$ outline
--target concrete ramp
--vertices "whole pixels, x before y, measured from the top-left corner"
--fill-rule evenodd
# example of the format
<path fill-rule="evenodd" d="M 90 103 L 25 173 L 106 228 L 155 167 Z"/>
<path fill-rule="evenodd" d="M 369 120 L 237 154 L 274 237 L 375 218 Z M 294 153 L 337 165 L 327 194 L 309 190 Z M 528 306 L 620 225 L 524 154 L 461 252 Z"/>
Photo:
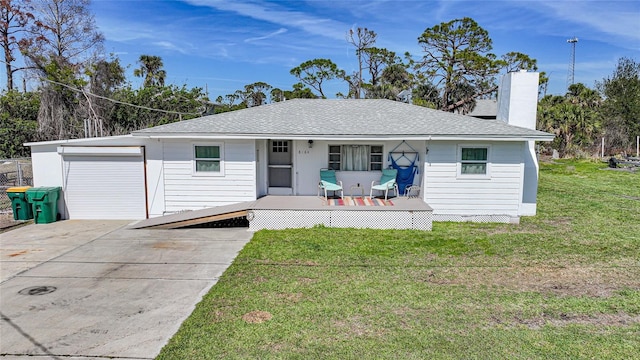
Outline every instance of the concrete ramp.
<path fill-rule="evenodd" d="M 231 219 L 246 216 L 248 211 L 252 209 L 255 205 L 255 201 L 250 201 L 230 205 L 220 206 L 199 210 L 187 211 L 159 217 L 143 220 L 132 225 L 128 228 L 135 229 L 174 229 L 189 226 Z"/>

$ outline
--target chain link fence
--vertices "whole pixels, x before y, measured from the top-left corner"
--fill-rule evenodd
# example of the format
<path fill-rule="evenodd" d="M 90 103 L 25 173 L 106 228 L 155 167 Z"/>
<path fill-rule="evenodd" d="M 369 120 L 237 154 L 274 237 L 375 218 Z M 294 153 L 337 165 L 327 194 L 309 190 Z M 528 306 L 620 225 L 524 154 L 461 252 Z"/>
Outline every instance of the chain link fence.
<path fill-rule="evenodd" d="M 12 214 L 11 202 L 6 194 L 6 190 L 9 188 L 19 186 L 33 186 L 33 176 L 31 160 L 29 157 L 24 159 L 0 159 L 0 213 L 5 214 Z"/>

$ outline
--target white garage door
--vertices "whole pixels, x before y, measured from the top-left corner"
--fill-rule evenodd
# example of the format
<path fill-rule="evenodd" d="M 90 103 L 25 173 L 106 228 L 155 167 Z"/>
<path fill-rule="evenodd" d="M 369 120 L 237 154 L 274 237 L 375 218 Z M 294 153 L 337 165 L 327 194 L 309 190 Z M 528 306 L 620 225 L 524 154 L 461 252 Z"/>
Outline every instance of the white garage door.
<path fill-rule="evenodd" d="M 75 148 L 65 147 L 62 153 L 64 162 L 64 197 L 67 219 L 129 219 L 134 220 L 146 218 L 146 195 L 144 169 L 143 147 L 110 147 L 92 151 L 87 148 Z"/>

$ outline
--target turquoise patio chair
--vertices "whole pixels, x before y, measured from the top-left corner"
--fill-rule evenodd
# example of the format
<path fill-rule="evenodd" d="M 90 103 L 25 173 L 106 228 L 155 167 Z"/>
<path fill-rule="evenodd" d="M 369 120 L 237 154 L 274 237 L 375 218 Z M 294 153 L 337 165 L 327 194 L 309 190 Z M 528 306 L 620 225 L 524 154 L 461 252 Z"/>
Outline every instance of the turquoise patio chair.
<path fill-rule="evenodd" d="M 344 198 L 343 188 L 342 181 L 338 181 L 336 178 L 335 170 L 325 169 L 320 169 L 320 181 L 318 185 L 318 196 L 320 196 L 320 192 L 323 191 L 325 199 L 328 199 L 327 192 L 329 191 L 333 191 L 335 196 L 336 192 L 340 191 L 340 197 Z"/>
<path fill-rule="evenodd" d="M 384 193 L 385 200 L 389 199 L 388 198 L 388 194 L 389 190 L 394 190 L 397 197 L 398 195 L 398 187 L 396 179 L 397 175 L 397 169 L 383 169 L 381 178 L 378 185 L 375 185 L 376 181 L 372 181 L 370 195 L 372 199 L 374 190 L 379 191 L 383 191 Z"/>

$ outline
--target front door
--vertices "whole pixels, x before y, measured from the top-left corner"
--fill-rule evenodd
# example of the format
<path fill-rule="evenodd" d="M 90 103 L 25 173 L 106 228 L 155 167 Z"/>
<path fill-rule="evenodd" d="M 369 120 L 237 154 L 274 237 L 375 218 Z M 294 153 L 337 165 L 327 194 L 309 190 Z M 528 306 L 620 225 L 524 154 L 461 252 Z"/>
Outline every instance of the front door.
<path fill-rule="evenodd" d="M 274 195 L 290 195 L 293 193 L 292 188 L 293 177 L 292 164 L 292 142 L 287 140 L 269 140 L 269 147 L 268 172 L 268 180 L 269 194 Z"/>

